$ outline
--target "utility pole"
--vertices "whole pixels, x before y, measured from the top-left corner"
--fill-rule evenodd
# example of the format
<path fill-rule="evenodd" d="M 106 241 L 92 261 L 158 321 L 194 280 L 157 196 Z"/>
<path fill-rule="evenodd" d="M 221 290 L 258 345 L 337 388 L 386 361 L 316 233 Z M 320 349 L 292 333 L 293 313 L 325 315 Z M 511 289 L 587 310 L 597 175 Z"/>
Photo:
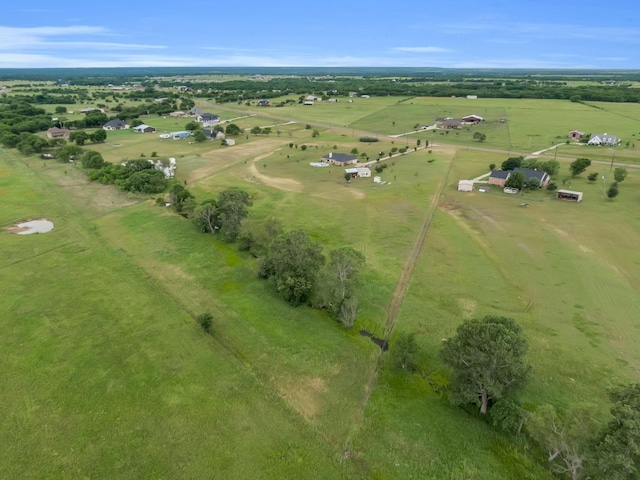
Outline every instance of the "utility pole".
<path fill-rule="evenodd" d="M 557 156 L 558 146 L 556 146 L 555 151 L 554 157 L 554 161 L 556 160 Z"/>
<path fill-rule="evenodd" d="M 613 150 L 613 152 L 610 168 L 610 172 L 612 169 L 614 164 L 615 154 L 615 150 Z"/>
<path fill-rule="evenodd" d="M 603 174 L 602 178 L 603 182 L 602 197 L 604 198 L 605 194 L 605 177 Z"/>

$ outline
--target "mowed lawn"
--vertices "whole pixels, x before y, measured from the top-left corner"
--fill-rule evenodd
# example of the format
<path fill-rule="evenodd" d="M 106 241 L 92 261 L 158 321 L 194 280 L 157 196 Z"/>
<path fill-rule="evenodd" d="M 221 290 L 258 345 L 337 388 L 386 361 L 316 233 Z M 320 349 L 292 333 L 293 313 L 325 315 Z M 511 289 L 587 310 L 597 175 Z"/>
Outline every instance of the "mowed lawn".
<path fill-rule="evenodd" d="M 109 241 L 90 219 L 95 212 L 45 177 L 25 167 L 21 160 L 2 150 L 1 170 L 3 203 L 0 212 L 2 227 L 33 217 L 46 217 L 57 225 L 51 233 L 26 236 L 0 233 L 2 255 L 0 285 L 0 320 L 2 355 L 0 373 L 0 432 L 4 446 L 0 455 L 0 476 L 4 478 L 345 478 L 349 467 L 340 467 L 336 451 L 327 447 L 320 434 L 302 419 L 238 352 L 238 348 L 203 333 L 191 315 L 216 305 L 175 298 L 180 291 L 172 291 L 138 265 L 127 251 Z M 162 246 L 146 231 L 145 244 L 159 250 Z M 149 220 L 162 223 L 163 216 L 152 214 Z M 141 222 L 135 221 L 134 232 L 143 228 Z M 180 284 L 178 271 L 170 281 Z M 144 205 L 133 207 L 133 215 L 143 209 Z M 252 331 L 246 330 L 245 338 L 250 340 Z"/>

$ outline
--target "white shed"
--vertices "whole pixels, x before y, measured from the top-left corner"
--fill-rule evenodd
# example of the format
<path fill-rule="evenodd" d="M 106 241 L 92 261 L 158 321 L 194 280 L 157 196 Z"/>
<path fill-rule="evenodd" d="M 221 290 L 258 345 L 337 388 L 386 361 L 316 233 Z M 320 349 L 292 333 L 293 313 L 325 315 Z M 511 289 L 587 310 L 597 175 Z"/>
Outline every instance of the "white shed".
<path fill-rule="evenodd" d="M 358 167 L 356 168 L 358 176 L 358 177 L 365 178 L 370 178 L 371 176 L 371 170 L 367 167 Z"/>
<path fill-rule="evenodd" d="M 458 184 L 458 191 L 470 192 L 474 190 L 473 184 L 474 185 L 472 180 L 460 180 Z"/>
<path fill-rule="evenodd" d="M 582 201 L 583 196 L 583 192 L 572 191 L 568 190 L 558 190 L 556 195 L 556 199 L 566 200 L 570 201 L 574 201 L 578 203 Z"/>

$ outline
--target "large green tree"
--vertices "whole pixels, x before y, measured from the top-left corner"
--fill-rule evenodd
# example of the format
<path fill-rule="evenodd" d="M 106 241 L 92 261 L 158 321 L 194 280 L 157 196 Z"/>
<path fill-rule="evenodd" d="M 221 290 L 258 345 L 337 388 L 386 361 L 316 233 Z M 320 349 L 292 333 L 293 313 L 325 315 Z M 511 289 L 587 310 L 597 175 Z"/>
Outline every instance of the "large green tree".
<path fill-rule="evenodd" d="M 224 239 L 231 242 L 235 241 L 239 235 L 241 223 L 248 215 L 248 207 L 252 205 L 252 199 L 248 193 L 239 189 L 230 189 L 222 191 L 218 196 L 217 205 L 220 218 L 220 232 Z"/>
<path fill-rule="evenodd" d="M 456 335 L 446 340 L 440 353 L 444 363 L 452 369 L 451 384 L 454 399 L 460 403 L 474 403 L 478 405 L 482 414 L 487 414 L 489 402 L 498 400 L 523 383 L 527 378 L 530 368 L 523 358 L 529 347 L 518 324 L 511 318 L 495 316 L 487 316 L 480 320 L 467 320 L 457 328 Z"/>
<path fill-rule="evenodd" d="M 626 168 L 622 167 L 616 167 L 614 171 L 614 178 L 617 183 L 624 181 L 627 175 L 627 172 Z"/>
<path fill-rule="evenodd" d="M 518 171 L 510 174 L 509 177 L 505 183 L 505 187 L 514 188 L 520 190 L 524 187 L 526 180 L 525 176 L 522 172 Z"/>
<path fill-rule="evenodd" d="M 325 261 L 321 246 L 310 238 L 307 232 L 303 230 L 296 230 L 280 235 L 272 242 L 266 255 L 260 264 L 259 276 L 272 279 L 276 290 L 285 300 L 293 305 L 298 305 L 308 300 L 313 288 L 320 269 Z"/>
<path fill-rule="evenodd" d="M 640 383 L 635 383 L 617 388 L 610 392 L 610 397 L 613 402 L 611 413 L 613 417 L 606 427 L 602 430 L 595 444 L 592 454 L 593 459 L 591 468 L 592 478 L 612 480 L 631 480 L 640 478 Z"/>
<path fill-rule="evenodd" d="M 587 158 L 578 158 L 570 164 L 569 169 L 573 177 L 577 176 L 584 172 L 591 164 L 591 160 Z"/>

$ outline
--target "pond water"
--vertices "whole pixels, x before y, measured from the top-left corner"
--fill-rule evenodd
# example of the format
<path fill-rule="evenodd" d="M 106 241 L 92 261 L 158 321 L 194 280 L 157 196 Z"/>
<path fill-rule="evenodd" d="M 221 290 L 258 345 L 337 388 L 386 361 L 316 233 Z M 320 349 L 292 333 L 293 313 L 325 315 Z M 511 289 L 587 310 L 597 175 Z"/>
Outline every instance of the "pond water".
<path fill-rule="evenodd" d="M 12 231 L 19 235 L 25 235 L 37 233 L 45 233 L 49 232 L 53 230 L 54 226 L 53 222 L 45 219 L 38 219 L 16 224 Z"/>

